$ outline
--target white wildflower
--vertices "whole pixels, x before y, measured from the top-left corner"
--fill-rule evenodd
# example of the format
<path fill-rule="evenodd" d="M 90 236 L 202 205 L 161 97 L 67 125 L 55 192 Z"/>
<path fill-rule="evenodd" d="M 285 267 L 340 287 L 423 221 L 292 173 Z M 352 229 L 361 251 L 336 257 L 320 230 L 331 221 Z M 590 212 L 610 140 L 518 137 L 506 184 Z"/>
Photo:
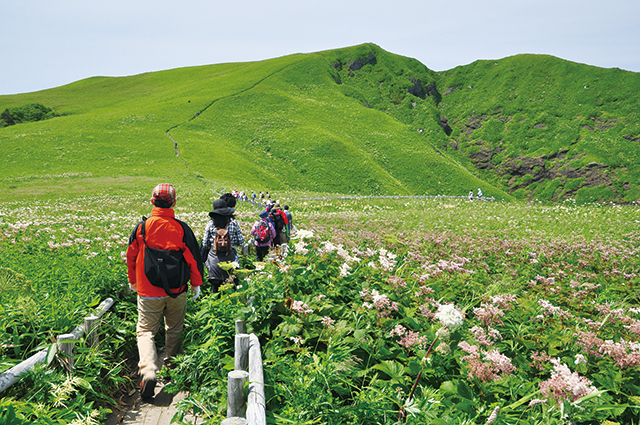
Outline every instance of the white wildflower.
<path fill-rule="evenodd" d="M 575 364 L 578 365 L 583 364 L 587 364 L 587 361 L 584 355 L 580 354 L 576 354 L 575 359 Z"/>
<path fill-rule="evenodd" d="M 461 313 L 457 310 L 453 304 L 447 304 L 439 306 L 435 316 L 442 325 L 447 327 L 451 330 L 454 330 L 463 324 L 463 317 Z"/>

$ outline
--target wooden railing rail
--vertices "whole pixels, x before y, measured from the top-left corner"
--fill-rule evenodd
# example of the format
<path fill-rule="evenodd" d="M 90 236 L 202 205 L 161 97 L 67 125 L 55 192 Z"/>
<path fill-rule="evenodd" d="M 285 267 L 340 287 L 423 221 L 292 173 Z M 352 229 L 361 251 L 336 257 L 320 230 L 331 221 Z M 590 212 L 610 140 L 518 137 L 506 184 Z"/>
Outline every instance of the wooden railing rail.
<path fill-rule="evenodd" d="M 84 319 L 84 324 L 76 327 L 71 333 L 61 335 L 57 337 L 58 350 L 66 354 L 68 360 L 67 367 L 69 370 L 73 369 L 73 342 L 67 343 L 63 342 L 69 340 L 74 341 L 80 339 L 83 335 L 87 335 L 86 342 L 93 346 L 98 343 L 97 328 L 96 323 L 111 307 L 114 303 L 113 299 L 107 298 L 97 307 L 96 311 Z M 20 376 L 29 371 L 36 365 L 46 361 L 49 349 L 43 349 L 26 360 L 13 367 L 0 375 L 0 394 L 20 379 Z"/>

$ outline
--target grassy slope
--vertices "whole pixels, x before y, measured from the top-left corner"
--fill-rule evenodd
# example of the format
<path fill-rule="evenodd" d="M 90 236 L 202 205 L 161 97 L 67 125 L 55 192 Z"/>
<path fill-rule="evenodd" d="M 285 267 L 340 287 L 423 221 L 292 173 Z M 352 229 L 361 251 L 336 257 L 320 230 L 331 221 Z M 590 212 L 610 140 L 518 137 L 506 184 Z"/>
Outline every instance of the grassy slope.
<path fill-rule="evenodd" d="M 0 96 L 0 109 L 36 102 L 53 108 L 64 117 L 0 129 L 0 170 L 7 197 L 50 196 L 62 190 L 80 194 L 94 191 L 147 189 L 162 178 L 195 190 L 224 186 L 249 189 L 375 194 L 463 194 L 480 186 L 487 195 L 510 198 L 495 186 L 525 198 L 560 199 L 587 190 L 595 198 L 635 200 L 640 186 L 639 143 L 622 138 L 638 138 L 640 130 L 636 114 L 640 74 L 595 68 L 547 56 L 521 55 L 496 61 L 482 61 L 437 74 L 417 61 L 386 52 L 375 45 L 367 44 L 349 48 L 280 58 L 258 62 L 184 68 L 120 78 L 95 77 L 55 89 L 19 95 Z M 599 170 L 607 184 L 599 189 L 589 188 L 585 178 L 545 180 L 545 173 L 511 176 L 514 158 L 549 156 L 566 150 L 566 158 L 547 160 L 545 168 L 583 168 L 591 163 L 607 165 Z M 442 95 L 417 97 L 406 92 L 418 78 L 424 87 L 435 82 Z M 469 156 L 483 149 L 492 153 L 490 168 L 479 171 Z M 464 126 L 472 116 L 481 116 L 482 127 L 468 133 Z M 440 116 L 446 116 L 454 131 L 448 137 L 439 124 Z M 177 142 L 180 156 L 176 158 L 173 139 Z M 349 66 L 358 59 L 363 67 Z"/>
<path fill-rule="evenodd" d="M 459 158 L 467 167 L 475 167 L 466 156 L 481 149 L 493 150 L 493 170 L 479 172 L 482 177 L 509 191 L 517 190 L 528 177 L 502 176 L 501 164 L 507 159 L 521 157 L 538 158 L 566 151 L 567 160 L 549 159 L 545 162 L 545 168 L 562 167 L 583 168 L 591 163 L 604 164 L 607 169 L 601 172 L 609 182 L 606 186 L 612 198 L 630 201 L 639 198 L 640 172 L 635 165 L 640 163 L 640 142 L 628 140 L 640 137 L 640 122 L 638 118 L 638 92 L 640 88 L 640 74 L 616 69 L 605 69 L 575 63 L 544 55 L 520 55 L 496 61 L 479 61 L 441 73 L 437 78 L 441 92 L 453 87 L 458 88 L 444 97 L 438 108 L 454 123 L 451 138 L 461 147 Z M 576 188 L 582 183 L 564 179 L 534 181 L 519 190 L 520 197 L 553 198 L 557 199 L 576 195 Z M 465 125 L 474 114 L 478 116 L 487 115 L 480 128 L 465 135 Z M 547 190 L 546 197 L 543 192 L 555 184 L 558 190 Z M 532 170 L 531 175 L 536 177 L 537 170 Z"/>
<path fill-rule="evenodd" d="M 36 102 L 52 107 L 64 116 L 41 122 L 19 125 L 0 129 L 0 153 L 5 158 L 0 167 L 9 195 L 20 197 L 65 191 L 80 193 L 114 187 L 116 191 L 149 186 L 155 181 L 167 179 L 197 186 L 225 185 L 237 187 L 276 190 L 290 189 L 325 192 L 377 194 L 463 194 L 468 187 L 483 184 L 464 169 L 439 155 L 404 124 L 386 114 L 363 106 L 351 97 L 346 96 L 332 78 L 333 69 L 325 53 L 289 56 L 256 63 L 228 64 L 179 69 L 121 78 L 97 77 L 42 92 L 0 97 L 0 109 Z M 347 55 L 374 49 L 380 58 L 388 54 L 375 46 L 367 45 L 342 51 Z M 167 130 L 178 144 L 180 156 L 176 158 L 172 139 L 166 134 Z M 485 185 L 487 194 L 501 194 Z M 408 60 L 397 56 L 394 61 Z"/>

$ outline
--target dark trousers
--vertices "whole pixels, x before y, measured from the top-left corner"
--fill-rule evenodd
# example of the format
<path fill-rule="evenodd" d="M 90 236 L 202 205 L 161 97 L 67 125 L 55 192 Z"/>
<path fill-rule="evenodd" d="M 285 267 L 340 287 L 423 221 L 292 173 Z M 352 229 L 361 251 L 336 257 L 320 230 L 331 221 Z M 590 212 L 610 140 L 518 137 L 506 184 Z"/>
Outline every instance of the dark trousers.
<path fill-rule="evenodd" d="M 257 261 L 263 261 L 264 258 L 267 254 L 268 256 L 269 248 L 271 247 L 267 246 L 261 247 L 260 246 L 256 246 L 256 249 Z"/>
<path fill-rule="evenodd" d="M 208 278 L 208 281 L 211 283 L 212 293 L 217 293 L 220 287 L 224 281 L 221 279 Z"/>

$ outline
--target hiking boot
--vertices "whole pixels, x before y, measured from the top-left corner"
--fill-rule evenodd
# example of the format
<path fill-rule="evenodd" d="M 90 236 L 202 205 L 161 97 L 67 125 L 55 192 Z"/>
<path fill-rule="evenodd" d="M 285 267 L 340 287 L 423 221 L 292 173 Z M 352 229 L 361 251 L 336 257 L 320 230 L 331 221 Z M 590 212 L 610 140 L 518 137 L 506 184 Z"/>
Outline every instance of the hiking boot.
<path fill-rule="evenodd" d="M 144 399 L 148 399 L 154 397 L 154 393 L 156 384 L 156 380 L 155 379 L 145 380 L 143 379 L 140 383 L 141 391 L 140 389 L 141 398 Z"/>

